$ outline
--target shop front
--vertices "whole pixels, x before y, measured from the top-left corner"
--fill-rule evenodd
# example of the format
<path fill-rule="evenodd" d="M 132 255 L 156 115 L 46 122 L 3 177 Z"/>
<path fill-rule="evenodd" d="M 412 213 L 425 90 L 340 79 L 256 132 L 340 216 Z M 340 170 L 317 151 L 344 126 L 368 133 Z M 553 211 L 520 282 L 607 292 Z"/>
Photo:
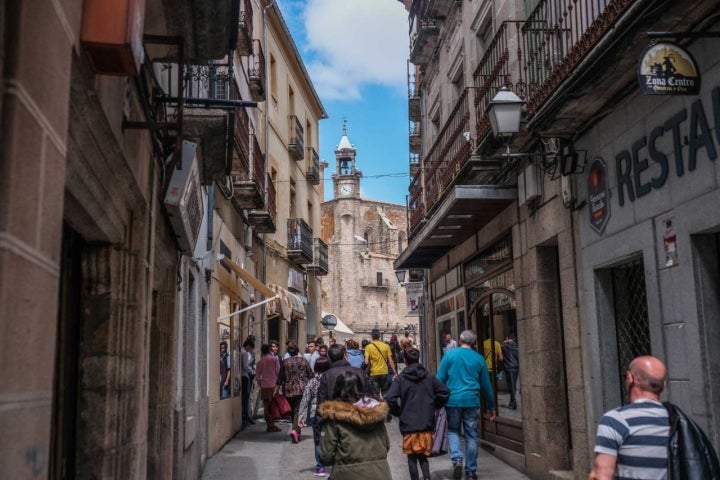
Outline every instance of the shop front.
<path fill-rule="evenodd" d="M 702 86 L 697 96 L 643 95 L 637 92 L 579 140 L 591 155 L 590 169 L 579 184 L 580 197 L 588 197 L 588 209 L 576 214 L 580 231 L 582 275 L 585 293 L 583 307 L 587 322 L 587 376 L 593 388 L 589 421 L 592 430 L 604 410 L 628 402 L 624 394 L 623 374 L 631 360 L 638 355 L 654 355 L 668 365 L 667 399 L 679 405 L 699 423 L 716 445 L 720 445 L 720 354 L 715 346 L 720 344 L 720 188 L 720 170 L 717 159 L 720 152 L 720 65 L 705 53 L 716 44 L 710 39 L 694 42 L 691 49 L 702 69 Z M 600 136 L 599 132 L 618 132 L 608 137 Z"/>

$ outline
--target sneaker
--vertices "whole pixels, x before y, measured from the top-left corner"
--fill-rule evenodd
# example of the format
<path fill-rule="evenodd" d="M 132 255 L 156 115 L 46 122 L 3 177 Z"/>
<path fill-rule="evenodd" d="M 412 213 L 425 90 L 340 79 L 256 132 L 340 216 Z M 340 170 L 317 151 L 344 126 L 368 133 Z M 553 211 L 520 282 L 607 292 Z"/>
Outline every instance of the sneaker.
<path fill-rule="evenodd" d="M 326 473 L 324 467 L 319 467 L 315 469 L 314 476 L 320 477 L 324 477 Z"/>
<path fill-rule="evenodd" d="M 461 479 L 463 472 L 463 465 L 461 460 L 455 460 L 457 461 L 453 461 L 453 474 L 452 478 L 456 480 Z"/>
<path fill-rule="evenodd" d="M 466 480 L 478 480 L 478 477 L 475 472 L 466 472 Z"/>
<path fill-rule="evenodd" d="M 291 436 L 292 443 L 296 443 L 295 444 L 299 443 L 300 439 L 300 435 L 297 431 L 293 430 L 291 430 L 289 435 Z"/>

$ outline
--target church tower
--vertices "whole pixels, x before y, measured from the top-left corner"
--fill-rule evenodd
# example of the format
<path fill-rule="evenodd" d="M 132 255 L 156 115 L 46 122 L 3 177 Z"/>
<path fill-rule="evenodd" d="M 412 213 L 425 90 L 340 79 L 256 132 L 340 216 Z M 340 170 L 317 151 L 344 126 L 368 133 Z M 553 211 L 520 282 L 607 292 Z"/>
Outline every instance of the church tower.
<path fill-rule="evenodd" d="M 347 198 L 360 198 L 360 178 L 362 174 L 356 167 L 356 156 L 357 150 L 350 142 L 347 135 L 347 123 L 344 119 L 343 126 L 342 136 L 335 150 L 336 162 L 336 169 L 332 177 L 334 184 L 334 199 Z"/>

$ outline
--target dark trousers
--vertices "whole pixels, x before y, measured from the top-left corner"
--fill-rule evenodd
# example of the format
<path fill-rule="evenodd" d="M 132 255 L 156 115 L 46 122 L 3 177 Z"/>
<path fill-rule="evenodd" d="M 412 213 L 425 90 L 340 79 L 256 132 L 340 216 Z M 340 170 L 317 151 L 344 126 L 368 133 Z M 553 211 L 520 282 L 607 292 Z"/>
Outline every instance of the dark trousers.
<path fill-rule="evenodd" d="M 516 394 L 519 371 L 517 370 L 505 370 L 509 392 L 510 393 L 509 408 L 513 409 L 517 408 Z"/>
<path fill-rule="evenodd" d="M 252 384 L 250 378 L 242 375 L 242 382 L 241 386 L 242 388 L 241 392 L 242 410 L 242 416 L 243 420 L 250 419 L 249 402 Z"/>

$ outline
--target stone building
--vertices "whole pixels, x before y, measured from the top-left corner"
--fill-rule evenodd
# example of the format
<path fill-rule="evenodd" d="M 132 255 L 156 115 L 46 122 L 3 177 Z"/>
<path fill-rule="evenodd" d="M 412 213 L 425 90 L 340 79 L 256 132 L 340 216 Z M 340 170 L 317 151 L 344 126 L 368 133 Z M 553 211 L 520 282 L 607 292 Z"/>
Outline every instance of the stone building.
<path fill-rule="evenodd" d="M 0 471 L 1 478 L 107 478 L 140 479 L 199 478 L 205 461 L 239 430 L 242 413 L 239 367 L 239 346 L 250 333 L 257 337 L 257 347 L 271 335 L 293 339 L 317 328 L 321 275 L 327 271 L 326 250 L 311 234 L 319 231 L 322 173 L 317 153 L 319 120 L 326 116 L 275 1 L 219 2 L 113 0 L 100 9 L 97 2 L 79 0 L 61 3 L 25 1 L 3 3 L 0 44 L 3 53 L 0 116 L 2 124 L 0 172 L 0 338 L 0 438 Z M 220 385 L 220 342 L 226 341 L 230 381 L 225 396 Z M 289 210 L 290 200 L 274 187 L 293 180 L 299 208 Z M 288 225 L 300 217 L 308 220 L 297 244 L 289 242 Z M 300 281 L 294 281 L 289 269 L 297 268 Z"/>
<path fill-rule="evenodd" d="M 668 363 L 668 398 L 690 411 L 718 446 L 717 355 L 709 346 L 718 337 L 713 322 L 720 305 L 717 237 L 718 227 L 717 122 L 718 56 L 702 33 L 717 30 L 717 4 L 713 2 L 612 1 L 608 2 L 464 2 L 416 0 L 405 3 L 410 21 L 409 134 L 411 169 L 408 245 L 395 263 L 396 269 L 424 269 L 426 285 L 424 321 L 431 367 L 441 360 L 439 333 L 448 330 L 455 336 L 466 327 L 476 329 L 480 341 L 516 336 L 520 353 L 520 402 L 517 410 L 508 409 L 508 385 L 492 375 L 499 407 L 497 422 L 480 422 L 481 442 L 532 478 L 585 478 L 591 466 L 596 423 L 603 411 L 622 403 L 622 373 L 633 356 L 650 352 Z M 522 103 L 522 121 L 513 132 L 493 133 L 492 107 L 512 91 Z M 686 55 L 666 45 L 651 52 L 650 60 L 640 60 L 650 32 L 665 32 L 697 57 L 697 73 Z M 643 95 L 638 84 L 639 69 L 657 85 L 682 69 L 682 76 L 671 77 L 682 96 Z M 694 92 L 683 91 L 699 71 L 703 87 Z M 489 360 L 497 356 L 492 341 L 478 346 Z"/>
<path fill-rule="evenodd" d="M 353 331 L 355 335 L 338 333 L 337 337 L 341 339 L 354 338 L 359 341 L 370 336 L 372 328 L 378 328 L 385 333 L 404 333 L 407 326 L 417 324 L 417 316 L 408 316 L 405 291 L 394 274 L 393 263 L 406 244 L 406 208 L 400 205 L 370 200 L 361 196 L 361 172 L 357 167 L 357 150 L 350 142 L 345 124 L 340 141 L 335 150 L 335 171 L 332 176 L 333 186 L 333 198 L 322 203 L 322 239 L 328 246 L 329 273 L 323 280 L 323 311 L 334 314 Z"/>

